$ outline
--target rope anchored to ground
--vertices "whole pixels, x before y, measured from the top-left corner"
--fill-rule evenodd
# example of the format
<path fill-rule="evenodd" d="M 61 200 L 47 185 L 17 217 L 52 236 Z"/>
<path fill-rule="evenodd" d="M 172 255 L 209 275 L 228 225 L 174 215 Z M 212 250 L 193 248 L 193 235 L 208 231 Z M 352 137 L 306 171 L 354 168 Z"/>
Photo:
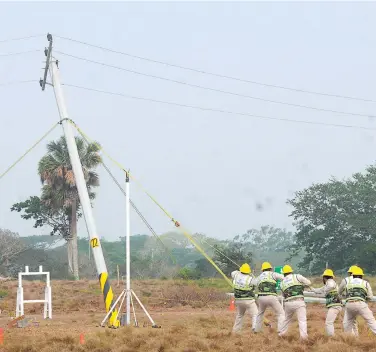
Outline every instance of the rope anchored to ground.
<path fill-rule="evenodd" d="M 40 138 L 22 155 L 12 164 L 2 173 L 0 175 L 0 180 L 7 174 L 18 164 L 36 147 L 62 122 L 58 121 L 60 122 L 54 124 L 44 135 Z"/>

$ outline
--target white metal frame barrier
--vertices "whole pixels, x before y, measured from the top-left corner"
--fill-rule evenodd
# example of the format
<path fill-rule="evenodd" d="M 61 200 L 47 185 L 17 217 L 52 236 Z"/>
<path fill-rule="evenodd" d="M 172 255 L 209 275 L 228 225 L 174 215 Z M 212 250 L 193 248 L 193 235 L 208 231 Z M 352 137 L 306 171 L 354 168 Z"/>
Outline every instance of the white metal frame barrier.
<path fill-rule="evenodd" d="M 28 266 L 25 266 L 25 272 L 20 272 L 18 275 L 17 303 L 16 310 L 16 317 L 24 316 L 24 304 L 44 303 L 44 319 L 52 319 L 52 292 L 50 284 L 50 272 L 43 272 L 43 267 L 39 266 L 39 272 L 30 272 Z M 22 284 L 22 276 L 36 276 L 38 275 L 46 275 L 45 299 L 41 300 L 24 300 L 24 290 Z"/>

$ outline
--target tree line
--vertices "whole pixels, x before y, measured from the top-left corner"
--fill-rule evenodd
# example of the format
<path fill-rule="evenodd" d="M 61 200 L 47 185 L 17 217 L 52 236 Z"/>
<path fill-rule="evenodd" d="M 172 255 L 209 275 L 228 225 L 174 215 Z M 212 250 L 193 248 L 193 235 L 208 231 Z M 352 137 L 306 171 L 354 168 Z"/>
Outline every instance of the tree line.
<path fill-rule="evenodd" d="M 294 198 L 287 201 L 293 209 L 291 215 L 295 222 L 296 229 L 295 242 L 291 249 L 291 254 L 295 256 L 297 252 L 304 251 L 304 256 L 300 262 L 300 266 L 314 273 L 319 273 L 326 261 L 332 269 L 340 270 L 355 264 L 365 268 L 368 273 L 376 273 L 376 166 L 368 166 L 364 172 L 355 173 L 351 177 L 340 180 L 332 177 L 328 182 L 314 184 L 308 188 L 296 193 Z"/>
<path fill-rule="evenodd" d="M 211 264 L 194 248 L 190 244 L 182 234 L 177 232 L 160 235 L 163 246 L 156 238 L 146 235 L 131 235 L 131 274 L 133 278 L 141 279 L 156 278 L 165 278 L 196 279 L 208 277 L 221 277 Z M 27 264 L 31 270 L 38 270 L 39 264 L 49 271 L 53 279 L 76 279 L 70 269 L 67 256 L 67 241 L 62 241 L 62 237 L 49 235 L 20 237 L 17 233 L 6 230 L 0 229 L 0 276 L 11 276 L 16 277 L 18 272 L 23 270 Z M 249 262 L 255 267 L 260 267 L 262 258 L 257 255 L 254 242 L 248 239 L 248 233 L 235 240 L 217 240 L 201 234 L 195 234 L 194 237 L 222 270 L 228 275 L 238 267 L 234 262 Z M 101 243 L 109 274 L 112 278 L 116 278 L 118 268 L 121 276 L 125 276 L 125 239 L 121 236 L 118 240 L 110 241 L 102 238 Z M 97 278 L 95 267 L 88 238 L 78 238 L 77 242 L 78 254 L 78 267 L 81 278 L 93 279 Z M 282 264 L 285 253 L 276 251 L 272 248 L 267 247 L 268 254 L 280 259 Z M 251 230 L 252 233 L 258 233 L 263 230 Z M 270 227 L 264 227 L 272 230 L 276 230 Z"/>
<path fill-rule="evenodd" d="M 363 173 L 356 173 L 349 178 L 341 180 L 331 178 L 328 182 L 315 184 L 303 190 L 296 192 L 293 198 L 286 201 L 292 208 L 290 216 L 294 220 L 295 232 L 269 226 L 264 226 L 259 229 L 252 229 L 229 240 L 222 241 L 208 237 L 203 234 L 195 234 L 196 239 L 224 272 L 228 273 L 243 262 L 249 262 L 256 267 L 262 260 L 270 260 L 277 265 L 291 262 L 299 267 L 304 273 L 317 274 L 327 265 L 336 270 L 343 270 L 350 265 L 356 263 L 366 268 L 371 273 L 376 272 L 376 216 L 376 166 L 369 166 Z M 95 275 L 86 239 L 77 237 L 77 221 L 82 217 L 81 206 L 65 138 L 62 137 L 47 144 L 47 151 L 38 164 L 38 176 L 41 181 L 41 190 L 39 195 L 32 195 L 27 200 L 11 205 L 11 211 L 20 213 L 21 218 L 32 222 L 34 228 L 48 228 L 51 236 L 42 236 L 38 239 L 31 237 L 22 238 L 10 230 L 4 229 L 0 231 L 0 271 L 14 273 L 26 258 L 31 261 L 35 257 L 37 262 L 49 263 L 58 277 L 79 279 L 80 274 L 86 276 Z M 214 268 L 181 236 L 177 246 L 177 233 L 162 235 L 165 246 L 151 237 L 144 235 L 132 236 L 132 249 L 135 245 L 138 250 L 132 250 L 133 274 L 140 278 L 153 277 L 173 277 L 192 278 L 217 275 Z M 99 151 L 100 147 L 98 143 L 88 143 L 79 137 L 75 138 L 76 143 L 91 201 L 95 199 L 95 188 L 99 186 L 99 177 L 96 170 L 102 161 Z M 113 275 L 118 264 L 122 268 L 124 261 L 124 238 L 114 242 L 104 241 L 103 246 L 110 263 L 110 270 Z M 58 239 L 63 239 L 64 245 L 57 246 L 53 244 Z"/>

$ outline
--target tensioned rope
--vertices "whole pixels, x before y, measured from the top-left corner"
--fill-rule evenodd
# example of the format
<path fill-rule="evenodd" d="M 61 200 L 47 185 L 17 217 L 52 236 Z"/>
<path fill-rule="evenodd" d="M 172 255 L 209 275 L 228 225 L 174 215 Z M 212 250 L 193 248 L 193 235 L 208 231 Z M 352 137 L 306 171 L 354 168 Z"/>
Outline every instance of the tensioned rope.
<path fill-rule="evenodd" d="M 206 253 L 201 247 L 194 239 L 190 233 L 182 227 L 178 221 L 174 219 L 172 215 L 148 192 L 142 186 L 129 171 L 128 171 L 118 162 L 114 159 L 100 146 L 100 149 L 104 155 L 106 155 L 114 164 L 120 168 L 123 172 L 128 173 L 129 176 L 144 193 L 157 205 L 174 224 L 178 228 L 182 231 L 183 234 L 195 247 L 214 267 L 224 278 L 232 287 L 232 283 L 229 279 L 217 265 Z M 22 155 L 1 174 L 0 175 L 0 180 L 7 174 L 19 163 L 38 145 L 62 122 L 60 121 L 56 123 L 40 138 Z M 89 142 L 94 143 L 72 120 L 68 119 L 69 122 L 76 128 L 79 133 L 85 140 Z M 138 209 L 135 209 L 140 216 Z M 146 220 L 142 215 L 141 218 Z M 147 225 L 150 230 L 151 226 Z M 163 243 L 158 236 L 157 236 L 162 243 Z M 119 185 L 121 189 L 123 188 Z M 135 204 L 132 202 L 133 206 Z M 232 263 L 236 264 L 235 262 Z"/>
<path fill-rule="evenodd" d="M 166 246 L 158 235 L 140 211 L 136 206 L 132 200 L 130 200 L 130 203 L 132 207 L 141 219 L 152 234 L 160 243 L 168 254 L 175 265 L 177 264 L 176 258 L 173 255 L 167 246 Z M 126 196 L 126 192 L 109 169 L 106 164 L 102 161 L 101 163 L 107 172 L 124 196 Z M 83 137 L 86 143 L 90 142 Z"/>
<path fill-rule="evenodd" d="M 114 164 L 120 168 L 123 172 L 128 173 L 129 176 L 144 193 L 159 207 L 162 211 L 174 224 L 178 229 L 180 229 L 183 234 L 194 246 L 214 267 L 223 277 L 232 288 L 232 283 L 230 279 L 223 272 L 213 260 L 206 253 L 201 247 L 194 239 L 187 230 L 182 227 L 180 223 L 176 220 L 174 218 L 154 197 L 144 188 L 138 180 L 117 161 L 108 154 L 101 145 L 99 147 L 103 154 L 107 156 Z M 76 123 L 69 119 L 68 121 L 75 127 L 80 135 L 84 138 L 91 143 L 96 143 L 92 139 L 87 136 Z"/>
<path fill-rule="evenodd" d="M 40 138 L 23 154 L 13 163 L 2 173 L 0 175 L 0 180 L 14 168 L 18 164 L 36 147 L 59 125 L 61 125 L 62 121 L 56 123 Z M 168 253 L 173 263 L 176 264 L 176 258 L 172 254 L 167 247 L 156 233 L 143 215 L 130 199 L 130 203 L 133 208 L 151 232 L 157 239 L 162 245 Z M 125 196 L 125 192 L 121 186 L 105 164 L 102 162 L 104 167 L 122 192 Z"/>
<path fill-rule="evenodd" d="M 40 138 L 22 155 L 2 173 L 0 175 L 0 180 L 9 172 L 19 163 L 40 143 L 60 124 L 61 124 L 61 122 L 57 122 L 59 123 L 56 123 Z"/>
<path fill-rule="evenodd" d="M 184 229 L 178 221 L 173 218 L 171 214 L 159 203 L 157 201 L 150 193 L 145 190 L 141 183 L 137 181 L 133 175 L 128 171 L 118 162 L 114 159 L 105 151 L 100 144 L 99 147 L 103 154 L 107 156 L 110 160 L 132 179 L 136 184 L 171 220 L 177 228 L 179 228 L 183 234 L 195 247 L 213 266 L 223 277 L 228 284 L 232 287 L 234 286 L 231 281 L 223 272 L 212 259 L 206 253 L 193 238 L 188 231 Z M 78 126 L 78 125 L 71 120 L 67 119 L 77 130 L 82 137 L 89 143 L 96 143 L 88 137 Z M 264 324 L 268 327 L 270 323 L 268 319 L 264 318 Z M 233 263 L 239 266 L 234 261 Z"/>
<path fill-rule="evenodd" d="M 210 247 L 215 251 L 220 254 L 228 260 L 237 266 L 240 267 L 240 265 L 230 258 L 224 253 L 218 247 L 214 245 L 211 245 L 209 242 L 202 238 L 198 238 L 196 235 L 196 240 L 201 241 L 199 242 L 207 244 Z"/>

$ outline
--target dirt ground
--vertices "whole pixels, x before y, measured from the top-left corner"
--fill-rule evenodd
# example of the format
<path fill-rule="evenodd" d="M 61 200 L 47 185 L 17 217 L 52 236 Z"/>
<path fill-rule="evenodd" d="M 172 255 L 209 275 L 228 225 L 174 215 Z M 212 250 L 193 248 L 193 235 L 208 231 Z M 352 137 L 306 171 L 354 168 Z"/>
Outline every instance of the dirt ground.
<path fill-rule="evenodd" d="M 10 293 L 1 305 L 6 308 L 0 316 L 0 327 L 4 328 L 4 344 L 0 346 L 0 352 L 53 352 L 82 351 L 105 352 L 156 351 L 160 352 L 171 351 L 183 352 L 208 351 L 229 351 L 233 352 L 250 351 L 286 351 L 290 352 L 319 351 L 328 352 L 351 351 L 376 351 L 376 337 L 372 335 L 362 320 L 359 319 L 360 338 L 355 338 L 342 333 L 342 314 L 336 325 L 336 335 L 333 339 L 326 336 L 324 324 L 326 311 L 323 305 L 309 304 L 307 313 L 309 338 L 307 342 L 300 342 L 296 321 L 285 338 L 277 338 L 273 316 L 270 312 L 265 316 L 273 321 L 273 328 L 264 327 L 263 333 L 251 334 L 249 317 L 245 322 L 242 334 L 233 336 L 231 332 L 236 312 L 229 311 L 228 299 L 220 295 L 210 295 L 205 291 L 208 289 L 183 285 L 174 291 L 176 283 L 163 283 L 167 289 L 164 295 L 160 283 L 140 284 L 138 288 L 142 300 L 147 301 L 147 307 L 154 320 L 162 328 L 153 328 L 138 306 L 136 309 L 139 327 L 122 327 L 118 329 L 103 328 L 99 326 L 105 314 L 100 295 L 86 291 L 89 286 L 87 282 L 75 283 L 55 283 L 54 304 L 55 302 L 53 320 L 43 320 L 40 306 L 27 306 L 26 315 L 39 321 L 39 326 L 9 329 L 6 327 L 15 304 L 15 283 L 10 283 L 7 288 Z M 44 286 L 39 283 L 30 283 L 29 289 L 36 294 Z M 177 295 L 178 291 L 184 298 L 181 302 L 171 301 Z M 198 305 L 194 297 L 201 297 L 204 303 Z M 212 302 L 205 297 L 206 293 L 215 298 Z M 84 344 L 80 344 L 80 334 L 84 335 Z M 191 304 L 183 304 L 188 301 L 187 297 L 193 299 Z M 163 294 L 164 299 L 159 298 L 158 294 Z"/>

